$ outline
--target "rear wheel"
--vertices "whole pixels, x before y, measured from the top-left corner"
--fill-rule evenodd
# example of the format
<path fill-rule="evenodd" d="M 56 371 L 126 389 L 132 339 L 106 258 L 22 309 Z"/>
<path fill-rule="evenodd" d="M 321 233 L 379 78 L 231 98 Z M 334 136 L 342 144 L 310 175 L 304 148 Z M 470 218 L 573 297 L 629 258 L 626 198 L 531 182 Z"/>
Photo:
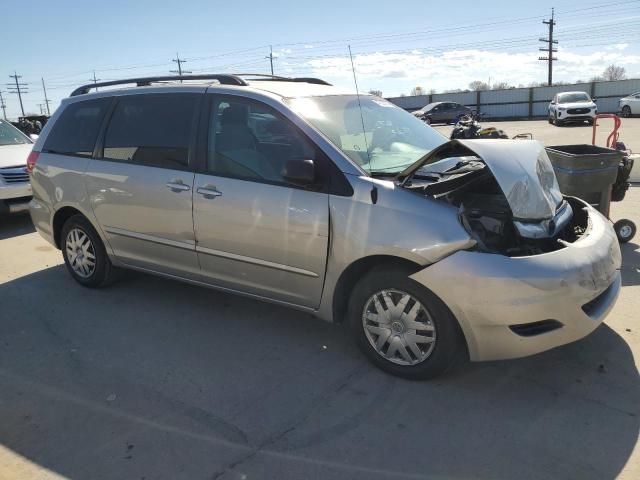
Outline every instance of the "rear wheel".
<path fill-rule="evenodd" d="M 374 269 L 356 285 L 349 303 L 348 318 L 350 330 L 357 344 L 371 362 L 381 369 L 395 375 L 415 380 L 432 378 L 447 371 L 464 350 L 464 342 L 456 320 L 448 309 L 439 298 L 423 286 L 408 277 L 410 272 L 397 268 Z"/>
<path fill-rule="evenodd" d="M 94 288 L 106 285 L 114 278 L 114 269 L 107 255 L 104 245 L 96 231 L 87 219 L 81 215 L 74 215 L 67 220 L 63 226 L 61 233 L 61 248 L 67 269 L 74 279 L 83 286 Z"/>
<path fill-rule="evenodd" d="M 631 117 L 631 108 L 627 105 L 623 107 L 621 112 L 622 116 L 623 117 L 627 118 Z"/>

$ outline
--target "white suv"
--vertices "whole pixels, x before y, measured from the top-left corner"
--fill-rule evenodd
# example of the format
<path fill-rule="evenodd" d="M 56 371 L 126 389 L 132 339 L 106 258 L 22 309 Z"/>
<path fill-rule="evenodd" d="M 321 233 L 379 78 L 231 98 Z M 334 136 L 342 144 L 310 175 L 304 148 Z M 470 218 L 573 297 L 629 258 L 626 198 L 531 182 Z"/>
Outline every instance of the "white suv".
<path fill-rule="evenodd" d="M 549 123 L 560 126 L 568 122 L 582 122 L 586 121 L 591 125 L 597 112 L 597 106 L 594 101 L 586 92 L 575 91 L 577 92 L 564 92 L 556 94 L 549 105 L 549 115 L 548 117 Z"/>
<path fill-rule="evenodd" d="M 15 213 L 28 210 L 32 194 L 28 173 L 26 169 L 28 156 L 32 150 L 33 142 L 25 135 L 7 121 L 0 119 L 0 215 L 6 213 Z"/>
<path fill-rule="evenodd" d="M 640 115 L 640 92 L 637 92 L 622 98 L 619 101 L 619 105 L 618 110 L 621 114 L 622 117 L 630 117 L 633 115 Z"/>

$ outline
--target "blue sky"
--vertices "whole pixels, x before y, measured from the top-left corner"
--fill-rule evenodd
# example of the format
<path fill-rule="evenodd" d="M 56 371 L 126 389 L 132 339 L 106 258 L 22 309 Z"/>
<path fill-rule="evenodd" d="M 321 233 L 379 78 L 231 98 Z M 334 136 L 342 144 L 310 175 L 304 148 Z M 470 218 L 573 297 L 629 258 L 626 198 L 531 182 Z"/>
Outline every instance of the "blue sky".
<path fill-rule="evenodd" d="M 361 90 L 380 89 L 386 97 L 407 93 L 417 85 L 438 91 L 466 87 L 473 79 L 523 85 L 546 80 L 546 64 L 537 60 L 540 37 L 547 33 L 542 21 L 555 6 L 559 49 L 554 79 L 568 81 L 585 80 L 600 73 L 611 62 L 625 67 L 628 77 L 640 77 L 640 1 L 618 0 L 554 0 L 523 4 L 514 0 L 438 2 L 406 0 L 399 2 L 372 0 L 366 3 L 325 0 L 321 2 L 286 2 L 245 0 L 241 2 L 219 2 L 196 0 L 173 2 L 112 0 L 98 4 L 74 0 L 30 0 L 17 7 L 2 6 L 0 74 L 6 79 L 0 85 L 10 118 L 20 114 L 17 97 L 8 93 L 5 84 L 15 69 L 29 85 L 29 93 L 24 96 L 25 110 L 37 113 L 44 98 L 39 78 L 44 77 L 54 106 L 76 86 L 88 82 L 95 69 L 97 78 L 110 79 L 167 73 L 176 66 L 170 61 L 177 53 L 188 61 L 183 67 L 196 73 L 229 71 L 269 72 L 269 45 L 273 45 L 275 74 L 320 76 L 339 86 L 353 86 L 347 47 L 352 46 Z"/>

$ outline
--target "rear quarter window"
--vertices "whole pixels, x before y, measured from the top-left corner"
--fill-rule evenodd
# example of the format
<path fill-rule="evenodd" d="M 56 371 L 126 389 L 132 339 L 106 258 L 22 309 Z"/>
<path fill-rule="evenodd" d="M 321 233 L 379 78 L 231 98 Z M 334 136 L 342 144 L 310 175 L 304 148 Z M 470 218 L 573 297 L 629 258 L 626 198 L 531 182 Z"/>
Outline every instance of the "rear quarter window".
<path fill-rule="evenodd" d="M 43 151 L 53 153 L 88 157 L 92 156 L 98 133 L 107 110 L 111 102 L 109 97 L 72 103 L 66 107 L 52 128 L 43 146 Z"/>

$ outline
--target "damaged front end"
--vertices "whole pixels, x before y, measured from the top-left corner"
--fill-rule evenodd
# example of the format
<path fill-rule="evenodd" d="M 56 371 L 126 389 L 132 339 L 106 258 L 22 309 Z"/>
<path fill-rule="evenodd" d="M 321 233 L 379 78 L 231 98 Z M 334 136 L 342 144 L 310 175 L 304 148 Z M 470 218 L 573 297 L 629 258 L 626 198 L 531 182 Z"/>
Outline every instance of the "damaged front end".
<path fill-rule="evenodd" d="M 534 255 L 560 249 L 568 243 L 572 243 L 582 236 L 588 227 L 588 216 L 584 210 L 585 204 L 581 201 L 561 194 L 552 166 L 543 146 L 538 141 L 518 140 L 454 140 L 443 145 L 398 175 L 396 181 L 404 188 L 445 202 L 457 207 L 460 221 L 476 242 L 478 251 L 514 256 Z"/>

